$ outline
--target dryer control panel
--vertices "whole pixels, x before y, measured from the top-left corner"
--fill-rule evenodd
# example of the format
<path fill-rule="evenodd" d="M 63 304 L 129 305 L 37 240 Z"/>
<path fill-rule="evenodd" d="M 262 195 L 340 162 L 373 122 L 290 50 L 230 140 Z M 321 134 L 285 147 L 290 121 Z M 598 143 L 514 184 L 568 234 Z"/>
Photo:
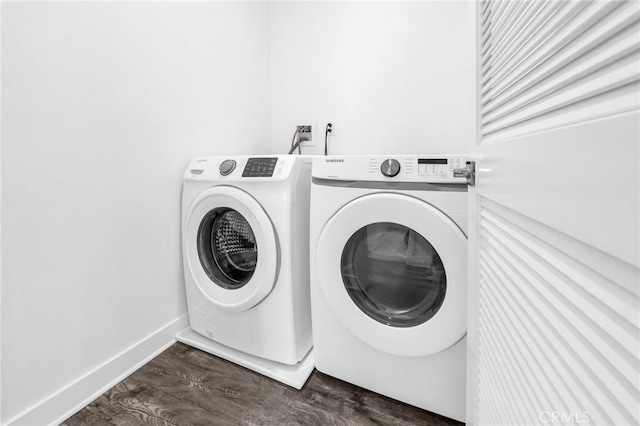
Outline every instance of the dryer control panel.
<path fill-rule="evenodd" d="M 454 170 L 464 168 L 468 160 L 468 155 L 444 155 L 443 156 L 431 155 L 422 156 L 396 155 L 368 157 L 362 156 L 342 156 L 318 157 L 314 159 L 312 173 L 314 178 L 347 181 L 386 181 L 440 183 L 466 183 L 466 177 L 455 174 Z"/>

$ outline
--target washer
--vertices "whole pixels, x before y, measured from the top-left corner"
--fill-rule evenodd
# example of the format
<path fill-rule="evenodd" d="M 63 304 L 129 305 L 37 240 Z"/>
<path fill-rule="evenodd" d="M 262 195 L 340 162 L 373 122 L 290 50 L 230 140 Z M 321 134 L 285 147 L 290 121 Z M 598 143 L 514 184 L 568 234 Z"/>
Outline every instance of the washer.
<path fill-rule="evenodd" d="M 256 157 L 239 156 L 194 158 L 184 174 L 182 217 L 183 262 L 190 328 L 178 334 L 178 340 L 237 363 L 297 388 L 301 388 L 313 369 L 311 320 L 310 316 L 308 235 L 311 158 L 300 156 L 272 156 Z"/>
<path fill-rule="evenodd" d="M 460 154 L 438 157 L 424 156 L 364 157 L 360 156 L 322 157 L 314 159 L 312 172 L 310 225 L 311 287 L 315 363 L 319 371 L 418 407 L 461 421 L 465 420 L 467 255 L 467 226 L 468 210 L 466 177 L 454 177 L 454 169 L 465 167 L 467 158 Z"/>

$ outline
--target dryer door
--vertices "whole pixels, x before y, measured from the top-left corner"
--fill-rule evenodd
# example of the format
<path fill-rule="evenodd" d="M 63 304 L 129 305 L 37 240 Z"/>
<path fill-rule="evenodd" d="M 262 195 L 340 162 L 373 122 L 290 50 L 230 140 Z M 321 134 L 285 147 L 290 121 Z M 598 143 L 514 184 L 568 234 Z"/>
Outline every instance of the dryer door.
<path fill-rule="evenodd" d="M 318 240 L 316 264 L 320 286 L 327 302 L 345 327 L 369 345 L 391 354 L 405 356 L 424 356 L 445 350 L 463 338 L 466 332 L 466 292 L 467 238 L 457 225 L 446 215 L 428 203 L 409 196 L 387 193 L 378 193 L 359 198 L 342 207 L 325 225 Z"/>
<path fill-rule="evenodd" d="M 250 195 L 239 189 L 226 186 L 217 186 L 202 192 L 193 202 L 188 211 L 184 228 L 184 239 L 185 267 L 189 270 L 198 288 L 212 303 L 231 311 L 239 311 L 251 308 L 265 298 L 273 288 L 277 277 L 278 261 L 277 241 L 273 225 L 260 204 Z"/>

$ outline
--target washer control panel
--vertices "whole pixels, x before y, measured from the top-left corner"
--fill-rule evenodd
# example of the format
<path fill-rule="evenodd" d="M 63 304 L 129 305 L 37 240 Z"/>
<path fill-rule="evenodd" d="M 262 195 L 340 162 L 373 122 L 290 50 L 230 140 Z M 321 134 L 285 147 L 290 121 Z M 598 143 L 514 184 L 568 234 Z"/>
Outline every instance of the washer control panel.
<path fill-rule="evenodd" d="M 314 158 L 312 174 L 315 178 L 351 181 L 395 181 L 435 183 L 466 183 L 466 177 L 453 172 L 457 169 L 464 169 L 468 160 L 468 155 L 432 155 L 419 156 L 411 155 L 401 155 L 373 157 L 357 156 L 335 156 Z"/>
<path fill-rule="evenodd" d="M 278 158 L 249 158 L 243 170 L 242 177 L 272 177 L 277 164 Z"/>
<path fill-rule="evenodd" d="M 286 180 L 300 164 L 309 164 L 313 161 L 311 156 L 301 156 L 282 155 L 278 156 L 266 156 L 254 157 L 250 156 L 208 157 L 197 157 L 192 159 L 184 174 L 183 179 L 188 181 L 237 182 L 269 182 Z"/>

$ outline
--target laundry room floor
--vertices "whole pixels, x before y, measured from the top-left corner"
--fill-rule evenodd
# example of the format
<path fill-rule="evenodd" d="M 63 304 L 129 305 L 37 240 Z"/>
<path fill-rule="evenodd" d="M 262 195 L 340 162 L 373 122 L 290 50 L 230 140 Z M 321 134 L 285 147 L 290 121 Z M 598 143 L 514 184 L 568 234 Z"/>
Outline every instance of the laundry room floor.
<path fill-rule="evenodd" d="M 177 343 L 122 381 L 63 423 L 68 426 L 83 425 L 134 425 L 141 424 L 164 425 L 442 425 L 460 425 L 461 423 L 399 402 L 315 371 L 303 389 L 299 391 L 237 365 L 181 343 Z"/>

